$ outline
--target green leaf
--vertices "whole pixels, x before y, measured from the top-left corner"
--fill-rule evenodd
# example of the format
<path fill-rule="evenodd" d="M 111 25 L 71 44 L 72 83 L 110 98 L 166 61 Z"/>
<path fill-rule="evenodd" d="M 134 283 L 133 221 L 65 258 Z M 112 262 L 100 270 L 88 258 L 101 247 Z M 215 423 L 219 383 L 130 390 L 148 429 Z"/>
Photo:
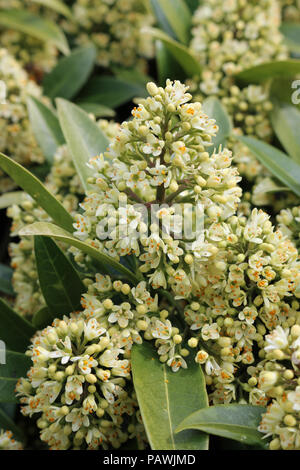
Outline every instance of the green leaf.
<path fill-rule="evenodd" d="M 266 411 L 264 407 L 239 404 L 230 404 L 228 405 L 217 405 L 201 409 L 186 417 L 179 425 L 176 430 L 177 433 L 190 429 L 198 430 L 206 433 L 231 439 L 250 445 L 257 445 L 264 446 L 263 435 L 257 429 L 261 420 L 261 415 Z"/>
<path fill-rule="evenodd" d="M 71 234 L 55 225 L 50 223 L 42 222 L 39 222 L 23 227 L 19 233 L 22 236 L 33 236 L 38 235 L 50 237 L 62 242 L 64 242 L 79 249 L 86 254 L 97 261 L 105 272 L 108 273 L 113 269 L 119 273 L 124 275 L 127 280 L 135 283 L 140 280 L 135 274 L 130 271 L 120 263 L 116 261 L 112 258 L 89 245 L 72 236 Z"/>
<path fill-rule="evenodd" d="M 13 420 L 5 410 L 5 405 L 2 404 L 0 404 L 0 429 L 4 430 L 4 431 L 8 430 L 12 431 L 13 434 L 13 438 L 17 439 L 17 440 L 21 441 L 25 438 L 22 432 L 19 427 L 15 424 Z M 15 408 L 15 405 L 6 405 L 6 406 L 14 406 Z M 1 369 L 1 364 L 0 367 Z"/>
<path fill-rule="evenodd" d="M 57 105 L 60 124 L 73 159 L 74 163 L 83 186 L 87 190 L 91 188 L 86 179 L 93 176 L 93 172 L 87 165 L 88 161 L 93 157 L 105 151 L 109 145 L 109 141 L 95 122 L 91 120 L 87 113 L 74 104 L 62 99 L 57 99 Z"/>
<path fill-rule="evenodd" d="M 189 43 L 191 26 L 191 13 L 186 3 L 182 0 L 151 0 L 151 5 L 159 25 L 166 33 L 186 45 Z"/>
<path fill-rule="evenodd" d="M 299 53 L 300 51 L 300 24 L 298 23 L 283 23 L 280 27 L 280 29 L 285 38 L 285 41 L 288 47 L 291 52 Z"/>
<path fill-rule="evenodd" d="M 38 274 L 40 287 L 49 310 L 52 314 L 52 318 L 60 318 L 73 312 L 81 309 L 80 299 L 83 293 L 86 290 L 77 272 L 74 268 L 72 264 L 62 251 L 51 238 L 39 236 L 34 236 L 34 247 Z"/>
<path fill-rule="evenodd" d="M 84 85 L 91 73 L 96 59 L 96 48 L 92 45 L 88 45 L 74 50 L 71 54 L 66 57 L 63 57 L 51 71 L 49 74 L 45 75 L 43 82 L 43 86 L 44 94 L 52 99 L 59 97 L 67 99 L 72 99 Z"/>
<path fill-rule="evenodd" d="M 7 28 L 19 31 L 39 39 L 53 44 L 58 50 L 64 54 L 69 54 L 69 47 L 65 36 L 61 29 L 53 22 L 24 10 L 12 9 L 14 10 L 0 10 L 0 25 Z"/>
<path fill-rule="evenodd" d="M 180 435 L 175 435 L 175 430 L 185 417 L 197 409 L 208 406 L 208 402 L 204 377 L 201 367 L 192 360 L 188 360 L 188 368 L 173 372 L 170 367 L 165 364 L 160 363 L 156 351 L 151 344 L 145 342 L 140 345 L 134 345 L 132 352 L 132 372 L 134 385 L 148 439 L 152 450 L 203 450 L 208 448 L 208 438 L 205 434 L 191 431 L 184 432 Z"/>
<path fill-rule="evenodd" d="M 273 109 L 271 113 L 271 121 L 276 134 L 279 140 L 286 151 L 290 155 L 292 159 L 298 163 L 300 163 L 300 111 L 296 107 L 292 105 L 282 104 L 275 104 Z"/>
<path fill-rule="evenodd" d="M 176 80 L 174 79 L 185 81 L 186 75 L 182 68 L 175 59 L 172 54 L 168 51 L 166 47 L 161 41 L 157 40 L 155 43 L 156 51 L 155 55 L 156 59 L 157 69 L 159 84 L 164 87 L 167 79 Z"/>
<path fill-rule="evenodd" d="M 202 0 L 185 0 L 185 1 L 187 5 L 191 11 L 193 14 L 199 6 L 203 3 Z"/>
<path fill-rule="evenodd" d="M 103 105 L 95 103 L 83 102 L 76 102 L 76 105 L 80 107 L 82 109 L 87 113 L 92 114 L 97 118 L 102 117 L 114 117 L 116 114 L 114 110 Z"/>
<path fill-rule="evenodd" d="M 15 204 L 19 205 L 22 201 L 24 196 L 24 192 L 22 191 L 15 191 L 11 192 L 5 193 L 0 196 L 0 209 L 5 209 Z"/>
<path fill-rule="evenodd" d="M 18 379 L 25 376 L 32 363 L 30 358 L 24 354 L 17 352 L 6 350 L 5 353 L 6 364 L 0 364 L 0 402 L 5 403 L 13 403 L 18 402 L 14 392 Z M 0 356 L 4 355 L 3 354 L 3 349 L 0 344 Z"/>
<path fill-rule="evenodd" d="M 58 13 L 63 15 L 68 18 L 72 19 L 72 14 L 70 10 L 62 1 L 58 0 L 31 0 L 31 1 L 42 5 L 57 12 Z"/>
<path fill-rule="evenodd" d="M 245 144 L 265 167 L 279 180 L 285 185 L 289 187 L 294 193 L 300 197 L 300 166 L 285 154 L 276 148 L 266 143 L 251 137 L 240 137 L 236 136 L 236 138 Z"/>
<path fill-rule="evenodd" d="M 53 319 L 53 315 L 52 315 L 49 310 L 47 306 L 43 307 L 35 313 L 32 319 L 32 323 L 34 327 L 40 330 L 52 324 Z"/>
<path fill-rule="evenodd" d="M 174 58 L 180 65 L 186 73 L 188 77 L 200 76 L 202 72 L 202 68 L 199 62 L 192 51 L 185 46 L 176 41 L 169 36 L 164 32 L 154 28 L 144 28 L 144 32 L 151 34 L 154 39 L 162 41 L 165 45 L 168 51 L 172 54 Z"/>
<path fill-rule="evenodd" d="M 32 96 L 27 98 L 27 105 L 31 127 L 37 141 L 41 148 L 46 159 L 49 164 L 53 164 L 53 158 L 56 151 L 59 146 L 64 144 L 65 141 L 60 126 L 58 119 L 55 113 L 41 101 L 34 97 Z"/>
<path fill-rule="evenodd" d="M 298 101 L 298 103 L 292 103 L 296 108 L 300 110 L 300 93 L 298 92 L 300 81 L 299 83 L 293 78 L 288 79 L 284 78 L 282 79 L 276 78 L 272 80 L 269 95 L 275 100 L 281 103 L 285 103 L 291 106 L 292 102 L 293 94 L 297 94 L 296 98 Z"/>
<path fill-rule="evenodd" d="M 50 193 L 37 177 L 36 177 L 25 168 L 4 154 L 0 153 L 0 168 L 10 176 L 15 182 L 18 185 L 32 197 L 49 215 L 59 226 L 69 231 L 73 232 L 73 220 L 71 216 L 58 200 Z"/>
<path fill-rule="evenodd" d="M 218 151 L 220 145 L 224 146 L 228 137 L 229 137 L 232 131 L 232 125 L 231 120 L 227 112 L 221 103 L 220 100 L 213 96 L 206 99 L 203 103 L 203 111 L 207 114 L 209 118 L 215 119 L 219 129 L 216 136 L 212 140 L 212 146 L 208 147 L 212 152 L 214 148 Z"/>
<path fill-rule="evenodd" d="M 300 61 L 291 59 L 290 60 L 280 61 L 274 61 L 258 65 L 245 70 L 235 75 L 235 78 L 239 81 L 243 83 L 260 83 L 265 81 L 269 79 L 280 78 L 294 77 L 300 73 Z"/>
<path fill-rule="evenodd" d="M 110 108 L 115 108 L 128 102 L 135 97 L 145 97 L 148 95 L 144 84 L 129 82 L 123 79 L 110 76 L 98 76 L 92 78 L 84 88 L 80 94 L 78 100 L 86 103 L 101 104 Z"/>
<path fill-rule="evenodd" d="M 7 348 L 13 351 L 23 352 L 27 349 L 30 339 L 35 333 L 35 328 L 26 320 L 15 312 L 4 300 L 0 298 L 0 339 L 5 342 Z"/>
<path fill-rule="evenodd" d="M 4 293 L 8 295 L 13 296 L 15 295 L 12 285 L 11 281 L 13 272 L 11 268 L 10 267 L 0 263 L 0 292 Z"/>

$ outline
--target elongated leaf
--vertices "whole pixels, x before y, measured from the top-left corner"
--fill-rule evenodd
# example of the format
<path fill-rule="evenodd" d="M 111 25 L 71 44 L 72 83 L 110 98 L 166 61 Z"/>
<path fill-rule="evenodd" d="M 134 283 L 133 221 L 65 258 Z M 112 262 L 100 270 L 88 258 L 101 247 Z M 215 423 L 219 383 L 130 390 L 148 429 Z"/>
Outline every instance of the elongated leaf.
<path fill-rule="evenodd" d="M 281 31 L 285 38 L 285 41 L 287 45 L 291 52 L 294 52 L 299 53 L 300 51 L 300 24 L 296 23 L 283 23 L 280 28 Z"/>
<path fill-rule="evenodd" d="M 81 309 L 80 299 L 84 291 L 86 290 L 76 270 L 74 269 L 72 264 L 52 239 L 47 237 L 36 236 L 34 245 L 39 281 L 43 295 L 49 310 L 54 318 L 61 318 L 65 315 L 69 314 L 74 311 Z"/>
<path fill-rule="evenodd" d="M 22 236 L 33 236 L 38 235 L 50 237 L 56 240 L 64 242 L 79 249 L 86 254 L 97 261 L 105 272 L 111 272 L 111 268 L 115 270 L 119 273 L 124 275 L 128 280 L 137 283 L 139 280 L 138 276 L 133 273 L 112 258 L 89 245 L 75 238 L 71 234 L 51 223 L 38 222 L 22 228 L 19 234 Z"/>
<path fill-rule="evenodd" d="M 50 325 L 52 325 L 51 324 L 53 320 L 53 316 L 50 312 L 47 306 L 41 308 L 38 312 L 36 312 L 32 319 L 32 323 L 34 327 L 38 329 L 42 329 Z"/>
<path fill-rule="evenodd" d="M 34 199 L 35 199 L 42 208 L 52 217 L 53 221 L 66 230 L 73 231 L 73 219 L 67 211 L 36 177 L 25 168 L 13 160 L 1 153 L 0 154 L 0 168 L 5 172 L 25 191 Z"/>
<path fill-rule="evenodd" d="M 202 68 L 200 64 L 196 58 L 193 52 L 185 46 L 176 41 L 169 36 L 164 32 L 154 28 L 144 28 L 145 32 L 151 34 L 154 39 L 162 41 L 165 45 L 168 51 L 172 54 L 175 59 L 181 66 L 187 75 L 189 77 L 200 76 L 202 72 Z"/>
<path fill-rule="evenodd" d="M 92 71 L 96 58 L 96 49 L 93 45 L 89 45 L 74 50 L 71 54 L 66 57 L 62 58 L 49 74 L 46 75 L 43 81 L 44 94 L 53 99 L 57 97 L 68 99 L 72 99 L 84 85 Z"/>
<path fill-rule="evenodd" d="M 261 415 L 266 411 L 264 407 L 239 404 L 230 404 L 228 405 L 217 405 L 201 409 L 186 417 L 179 425 L 176 430 L 177 433 L 189 429 L 193 429 L 235 440 L 250 445 L 257 445 L 264 446 L 263 435 L 257 429 L 261 420 Z"/>
<path fill-rule="evenodd" d="M 17 439 L 17 440 L 21 441 L 25 438 L 22 432 L 19 427 L 15 424 L 13 420 L 6 411 L 5 409 L 5 405 L 1 405 L 0 403 L 0 429 L 4 430 L 4 431 L 8 430 L 12 432 L 13 434 L 13 438 Z M 12 405 L 8 404 L 10 405 L 6 405 L 7 406 L 11 407 L 11 406 L 15 407 L 17 405 Z"/>
<path fill-rule="evenodd" d="M 14 9 L 15 10 L 0 10 L 0 25 L 4 27 L 16 30 L 27 34 L 37 38 L 43 41 L 46 41 L 56 46 L 58 50 L 64 54 L 69 54 L 69 49 L 68 44 L 65 36 L 61 29 L 56 24 L 49 20 L 40 17 L 27 11 Z"/>
<path fill-rule="evenodd" d="M 72 18 L 72 14 L 70 10 L 64 2 L 60 0 L 30 0 L 33 2 L 40 4 L 61 14 L 68 18 Z"/>
<path fill-rule="evenodd" d="M 23 352 L 27 349 L 30 339 L 35 333 L 35 328 L 26 320 L 15 312 L 4 300 L 0 298 L 0 339 L 5 342 L 7 348 L 13 351 Z"/>
<path fill-rule="evenodd" d="M 13 270 L 10 267 L 3 264 L 0 264 L 0 292 L 4 293 L 11 296 L 14 296 L 15 294 L 13 290 L 12 284 L 11 282 Z"/>
<path fill-rule="evenodd" d="M 269 79 L 277 78 L 281 78 L 294 77 L 300 73 L 300 60 L 296 60 L 290 59 L 291 60 L 280 61 L 276 61 L 265 63 L 252 67 L 241 72 L 235 75 L 236 79 L 244 83 L 260 83 L 265 81 Z"/>
<path fill-rule="evenodd" d="M 133 83 L 120 78 L 106 76 L 98 77 L 93 77 L 84 88 L 80 94 L 78 100 L 86 103 L 101 104 L 110 108 L 115 108 L 130 101 L 133 97 L 146 97 L 147 95 L 146 87 L 140 83 Z"/>
<path fill-rule="evenodd" d="M 166 33 L 179 41 L 185 45 L 189 43 L 190 36 L 191 22 L 191 14 L 189 9 L 186 4 L 183 0 L 151 0 L 151 4 L 153 11 L 160 26 Z"/>
<path fill-rule="evenodd" d="M 90 114 L 90 113 L 94 115 L 96 118 L 103 117 L 114 117 L 116 113 L 115 112 L 114 110 L 103 105 L 95 103 L 83 102 L 76 102 L 77 107 L 78 106 L 86 112 Z"/>
<path fill-rule="evenodd" d="M 32 363 L 30 358 L 24 354 L 17 352 L 6 350 L 5 355 L 6 363 L 4 364 L 0 363 L 0 402 L 5 403 L 13 403 L 18 402 L 14 392 L 18 379 L 25 376 Z M 0 356 L 3 356 L 4 352 L 0 344 Z"/>
<path fill-rule="evenodd" d="M 203 3 L 203 0 L 185 0 L 186 3 L 192 13 L 194 13 L 199 6 L 200 5 Z"/>
<path fill-rule="evenodd" d="M 59 146 L 64 144 L 65 141 L 60 126 L 58 119 L 53 111 L 42 102 L 33 96 L 27 98 L 27 105 L 32 129 L 37 141 L 41 148 L 45 157 L 49 164 L 53 164 L 53 158 L 56 151 Z"/>
<path fill-rule="evenodd" d="M 279 180 L 285 185 L 289 187 L 296 195 L 300 196 L 300 166 L 285 154 L 274 147 L 266 143 L 251 137 L 235 137 L 245 144 L 265 167 Z"/>
<path fill-rule="evenodd" d="M 219 129 L 216 136 L 212 140 L 213 145 L 210 148 L 212 152 L 214 148 L 218 150 L 220 145 L 224 146 L 228 137 L 229 137 L 232 131 L 232 125 L 231 120 L 227 112 L 219 100 L 215 97 L 208 97 L 203 103 L 203 111 L 207 114 L 209 118 L 215 119 Z"/>
<path fill-rule="evenodd" d="M 277 136 L 281 143 L 284 148 L 294 161 L 300 164 L 300 111 L 296 107 L 292 105 L 282 104 L 276 104 L 271 114 L 271 119 L 273 127 Z"/>
<path fill-rule="evenodd" d="M 146 431 L 152 450 L 203 450 L 208 448 L 208 437 L 201 433 L 191 431 L 180 435 L 175 435 L 175 429 L 184 418 L 196 409 L 208 406 L 204 376 L 201 367 L 193 361 L 188 361 L 188 369 L 181 369 L 175 373 L 165 364 L 160 363 L 156 351 L 150 343 L 145 343 L 134 346 L 132 352 L 132 365 L 133 381 Z"/>
<path fill-rule="evenodd" d="M 272 80 L 270 91 L 270 96 L 275 100 L 281 103 L 285 103 L 289 105 L 293 104 L 296 108 L 300 110 L 300 81 L 293 78 L 287 78 L 279 79 L 281 78 L 276 78 Z"/>
<path fill-rule="evenodd" d="M 83 186 L 87 190 L 91 188 L 87 181 L 88 178 L 94 174 L 87 164 L 89 160 L 107 149 L 109 142 L 96 123 L 91 120 L 87 113 L 74 104 L 62 99 L 57 99 L 57 105 L 59 118 L 61 126 L 79 176 Z"/>
<path fill-rule="evenodd" d="M 175 59 L 172 54 L 168 51 L 166 47 L 162 42 L 157 40 L 155 41 L 156 51 L 155 57 L 156 57 L 157 70 L 159 79 L 159 84 L 164 87 L 167 79 L 175 80 L 175 79 L 184 81 L 186 75 L 182 68 Z"/>
<path fill-rule="evenodd" d="M 0 209 L 5 209 L 12 205 L 16 204 L 20 204 L 23 199 L 24 195 L 24 191 L 15 191 L 11 192 L 5 193 L 0 196 Z"/>

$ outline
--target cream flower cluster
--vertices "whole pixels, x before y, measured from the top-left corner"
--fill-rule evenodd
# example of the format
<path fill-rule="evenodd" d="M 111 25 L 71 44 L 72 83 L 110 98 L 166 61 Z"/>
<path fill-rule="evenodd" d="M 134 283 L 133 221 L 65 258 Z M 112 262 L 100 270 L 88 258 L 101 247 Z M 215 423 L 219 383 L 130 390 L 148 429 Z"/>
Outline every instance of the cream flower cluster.
<path fill-rule="evenodd" d="M 42 93 L 38 85 L 30 79 L 26 72 L 14 58 L 10 55 L 6 49 L 0 49 L 0 80 L 4 82 L 6 93 L 6 99 L 0 106 L 0 151 L 15 159 L 19 163 L 25 166 L 43 162 L 44 158 L 40 149 L 37 144 L 32 132 L 30 126 L 26 104 L 26 99 L 29 94 L 40 98 Z M 13 182 L 1 172 L 0 175 L 0 192 L 4 192 L 14 186 Z"/>
<path fill-rule="evenodd" d="M 296 206 L 286 209 L 282 209 L 278 215 L 277 215 L 276 219 L 279 225 L 280 230 L 289 238 L 293 241 L 299 250 L 300 244 L 300 206 Z"/>
<path fill-rule="evenodd" d="M 289 325 L 289 321 L 296 316 L 295 308 L 299 307 L 296 297 L 300 280 L 298 252 L 294 245 L 280 231 L 273 228 L 268 215 L 261 210 L 254 209 L 249 217 L 231 217 L 228 221 L 213 225 L 208 232 L 208 239 L 214 241 L 218 251 L 213 260 L 202 264 L 202 270 L 196 275 L 195 284 L 199 286 L 193 290 L 194 300 L 185 307 L 184 315 L 194 337 L 190 339 L 190 345 L 199 349 L 195 360 L 204 365 L 208 385 L 212 385 L 211 399 L 215 403 L 229 402 L 237 398 L 235 378 L 249 365 L 255 363 L 255 348 L 263 339 L 264 334 L 278 325 Z M 253 390 L 250 399 L 254 404 L 264 403 L 265 397 L 261 397 L 259 392 Z"/>
<path fill-rule="evenodd" d="M 23 450 L 23 448 L 22 444 L 14 439 L 11 431 L 0 431 L 0 450 Z"/>
<path fill-rule="evenodd" d="M 258 386 L 265 394 L 268 399 L 272 400 L 267 409 L 266 413 L 262 415 L 262 420 L 258 429 L 267 436 L 264 437 L 273 437 L 268 447 L 272 450 L 300 450 L 300 432 L 299 428 L 300 418 L 300 334 L 299 315 L 297 321 L 294 325 L 289 328 L 284 328 L 277 326 L 270 334 L 265 337 L 264 350 L 266 358 L 256 367 L 259 371 L 258 380 Z"/>
<path fill-rule="evenodd" d="M 171 288 L 177 297 L 185 298 L 190 295 L 195 274 L 201 267 L 202 262 L 215 254 L 216 247 L 206 241 L 203 227 L 224 220 L 235 213 L 242 191 L 237 185 L 240 180 L 236 169 L 231 166 L 231 152 L 225 148 L 216 150 L 210 156 L 207 150 L 218 129 L 213 119 L 209 119 L 201 109 L 201 103 L 190 103 L 191 95 L 187 93 L 187 88 L 178 81 L 172 82 L 168 80 L 165 89 L 159 88 L 153 83 L 148 83 L 148 91 L 152 95 L 132 110 L 133 120 L 122 124 L 119 133 L 112 142 L 107 153 L 91 159 L 89 164 L 95 176 L 88 181 L 94 186 L 81 205 L 83 212 L 76 215 L 75 236 L 118 259 L 133 254 L 139 262 L 139 270 L 147 276 L 153 288 Z"/>
<path fill-rule="evenodd" d="M 1 47 L 5 47 L 9 52 L 28 72 L 31 77 L 38 82 L 42 79 L 44 73 L 50 71 L 56 64 L 58 56 L 58 51 L 55 45 L 48 41 L 44 41 L 27 34 L 1 26 L 0 29 L 0 37 Z M 30 0 L 0 0 L 0 10 L 9 10 L 13 9 L 20 10 L 26 10 L 41 17 L 51 19 L 57 19 L 57 15 L 54 11 L 44 8 Z"/>
<path fill-rule="evenodd" d="M 269 140 L 272 135 L 272 131 L 268 114 L 272 107 L 269 90 L 269 85 L 257 85 L 241 86 L 236 80 L 234 75 L 250 67 L 274 60 L 285 60 L 288 55 L 279 30 L 280 22 L 280 9 L 277 0 L 224 0 L 209 0 L 198 8 L 194 16 L 193 38 L 191 45 L 204 69 L 200 82 L 192 81 L 190 86 L 193 94 L 205 97 L 213 95 L 219 97 L 233 120 L 235 134 L 243 133 L 256 136 L 264 140 Z M 262 172 L 262 167 L 245 146 L 233 142 L 229 145 L 233 152 L 240 174 L 251 181 Z"/>
<path fill-rule="evenodd" d="M 22 237 L 20 241 L 10 243 L 9 248 L 11 263 L 13 270 L 13 275 L 12 279 L 14 290 L 16 294 L 14 308 L 22 315 L 31 316 L 44 306 L 44 300 L 39 287 L 37 270 L 33 247 L 33 242 L 32 238 L 26 237 Z M 58 148 L 53 158 L 53 163 L 45 184 L 47 188 L 63 205 L 69 213 L 75 213 L 84 192 L 79 178 L 73 163 L 71 155 L 66 145 L 64 145 Z M 11 206 L 7 211 L 7 215 L 12 219 L 11 232 L 12 237 L 17 236 L 21 228 L 28 224 L 38 221 L 51 222 L 51 220 L 43 209 L 28 195 L 24 194 L 22 202 L 18 205 Z M 101 119 L 97 123 L 100 128 L 109 140 L 116 135 L 119 128 L 119 124 Z M 65 250 L 65 245 L 60 245 Z"/>
<path fill-rule="evenodd" d="M 80 45 L 91 42 L 95 44 L 98 52 L 97 57 L 97 61 L 100 66 L 106 67 L 120 65 L 127 67 L 141 65 L 143 69 L 146 63 L 145 58 L 149 58 L 153 56 L 153 44 L 150 36 L 141 31 L 144 27 L 149 26 L 153 23 L 153 19 L 150 13 L 147 3 L 143 0 L 76 0 L 71 7 L 72 15 L 72 20 L 62 20 L 61 25 L 69 34 L 73 35 L 76 43 Z"/>
<path fill-rule="evenodd" d="M 82 302 L 83 311 L 71 314 L 61 320 L 55 319 L 53 324 L 35 335 L 28 353 L 32 359 L 33 365 L 25 378 L 20 379 L 16 388 L 22 407 L 22 413 L 27 416 L 32 416 L 36 413 L 42 414 L 36 423 L 41 430 L 40 436 L 52 449 L 83 448 L 93 449 L 113 447 L 117 448 L 129 439 L 136 437 L 141 447 L 146 439 L 135 395 L 132 390 L 130 352 L 132 345 L 142 343 L 140 331 L 144 332 L 148 327 L 145 317 L 149 320 L 155 338 L 160 338 L 168 327 L 168 322 L 162 327 L 164 320 L 159 320 L 157 297 L 152 299 L 144 281 L 132 288 L 120 281 L 111 281 L 110 277 L 97 274 L 94 283 L 91 279 L 85 281 L 89 286 L 87 293 L 83 295 Z"/>

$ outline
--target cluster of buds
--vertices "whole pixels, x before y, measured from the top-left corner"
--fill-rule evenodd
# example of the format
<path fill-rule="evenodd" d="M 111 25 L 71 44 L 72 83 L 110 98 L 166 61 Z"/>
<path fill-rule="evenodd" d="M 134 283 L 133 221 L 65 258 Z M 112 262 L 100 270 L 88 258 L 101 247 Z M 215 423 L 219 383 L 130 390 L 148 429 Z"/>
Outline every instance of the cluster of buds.
<path fill-rule="evenodd" d="M 14 439 L 11 431 L 0 431 L 0 450 L 23 450 L 23 448 L 22 444 Z"/>

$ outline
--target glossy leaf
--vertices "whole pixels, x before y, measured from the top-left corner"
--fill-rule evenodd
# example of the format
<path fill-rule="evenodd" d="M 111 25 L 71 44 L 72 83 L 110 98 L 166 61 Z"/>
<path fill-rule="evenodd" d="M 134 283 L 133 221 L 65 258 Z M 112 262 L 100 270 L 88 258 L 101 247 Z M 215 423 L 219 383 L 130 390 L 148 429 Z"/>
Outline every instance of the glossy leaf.
<path fill-rule="evenodd" d="M 224 146 L 228 137 L 229 137 L 232 131 L 232 125 L 231 120 L 227 112 L 219 100 L 215 97 L 208 97 L 203 103 L 203 111 L 207 114 L 209 118 L 215 119 L 219 129 L 216 136 L 212 140 L 212 146 L 207 148 L 213 150 L 214 148 L 218 151 L 220 145 Z"/>
<path fill-rule="evenodd" d="M 0 154 L 0 168 L 10 176 L 15 182 L 19 186 L 38 202 L 39 206 L 41 206 L 58 225 L 66 230 L 73 231 L 73 220 L 71 216 L 59 202 L 46 188 L 37 177 L 36 177 L 25 168 L 10 158 L 1 153 Z"/>
<path fill-rule="evenodd" d="M 23 199 L 24 195 L 24 191 L 11 191 L 13 192 L 8 192 L 1 195 L 0 198 L 0 209 L 5 209 L 15 204 L 20 204 Z"/>
<path fill-rule="evenodd" d="M 275 100 L 281 103 L 285 103 L 289 105 L 293 104 L 296 108 L 300 110 L 300 79 L 296 80 L 293 78 L 277 78 L 273 79 L 270 87 L 270 91 L 269 95 Z"/>
<path fill-rule="evenodd" d="M 26 226 L 19 232 L 21 236 L 32 236 L 39 235 L 53 238 L 58 241 L 64 242 L 79 249 L 90 257 L 98 262 L 98 263 L 106 273 L 111 271 L 112 268 L 119 273 L 124 275 L 127 280 L 135 283 L 139 281 L 139 277 L 130 271 L 120 263 L 116 261 L 112 258 L 89 245 L 72 236 L 71 234 L 55 225 L 50 223 L 42 222 L 39 222 Z"/>
<path fill-rule="evenodd" d="M 83 293 L 86 290 L 77 272 L 74 268 L 72 264 L 62 251 L 51 238 L 38 236 L 34 237 L 34 248 L 40 287 L 49 310 L 53 318 L 61 318 L 65 315 L 67 315 L 74 311 L 81 309 L 80 299 Z"/>
<path fill-rule="evenodd" d="M 59 119 L 64 135 L 73 159 L 74 164 L 83 186 L 87 190 L 91 188 L 86 179 L 93 176 L 93 172 L 87 165 L 88 161 L 93 157 L 103 152 L 107 149 L 109 142 L 107 138 L 96 123 L 90 119 L 87 113 L 74 104 L 62 99 L 57 99 L 57 104 Z"/>
<path fill-rule="evenodd" d="M 188 431 L 181 434 L 175 434 L 175 430 L 183 419 L 192 412 L 200 408 L 208 406 L 205 381 L 201 367 L 192 360 L 188 361 L 188 368 L 173 372 L 170 367 L 160 362 L 156 351 L 151 344 L 145 342 L 140 345 L 134 345 L 132 352 L 132 372 L 134 385 L 148 439 L 152 450 L 203 450 L 208 448 L 208 436 L 202 433 L 192 431 Z"/>
<path fill-rule="evenodd" d="M 69 54 L 69 47 L 65 36 L 61 29 L 53 22 L 24 10 L 12 9 L 14 10 L 0 10 L 0 25 L 4 27 L 22 32 L 44 41 L 51 43 L 56 46 L 58 50 L 64 54 Z"/>
<path fill-rule="evenodd" d="M 298 163 L 300 163 L 300 111 L 296 107 L 292 105 L 282 104 L 275 104 L 274 108 L 271 114 L 271 121 L 276 134 L 282 145 L 291 158 Z"/>
<path fill-rule="evenodd" d="M 11 296 L 14 296 L 15 294 L 13 290 L 12 284 L 11 282 L 13 270 L 10 267 L 3 264 L 0 264 L 0 292 L 4 293 Z"/>
<path fill-rule="evenodd" d="M 20 377 L 25 377 L 28 370 L 32 364 L 30 357 L 18 352 L 7 350 L 5 352 L 6 364 L 0 364 L 0 402 L 5 403 L 14 403 L 18 401 L 15 395 L 15 389 L 17 382 Z M 3 350 L 0 345 L 0 355 L 3 356 Z"/>
<path fill-rule="evenodd" d="M 72 18 L 72 14 L 70 10 L 64 2 L 60 0 L 31 0 L 31 1 L 39 4 L 53 10 L 60 14 L 64 15 L 66 17 L 71 19 Z"/>
<path fill-rule="evenodd" d="M 184 70 L 187 76 L 191 77 L 196 76 L 200 76 L 202 72 L 202 68 L 199 62 L 192 51 L 185 46 L 176 41 L 169 36 L 164 32 L 154 28 L 144 28 L 145 32 L 151 34 L 154 39 L 162 41 L 165 45 L 167 49 Z"/>
<path fill-rule="evenodd" d="M 172 36 L 175 39 L 184 44 L 188 44 L 190 39 L 191 19 L 191 13 L 184 0 L 151 0 L 151 5 L 157 21 L 160 26 L 167 34 Z"/>
<path fill-rule="evenodd" d="M 95 103 L 83 102 L 76 102 L 77 107 L 78 106 L 86 112 L 89 113 L 93 114 L 96 118 L 105 117 L 114 117 L 116 113 L 115 112 L 114 110 L 103 105 Z"/>
<path fill-rule="evenodd" d="M 41 101 L 31 95 L 27 100 L 28 112 L 32 130 L 38 143 L 41 148 L 46 159 L 49 164 L 52 164 L 54 155 L 58 147 L 64 144 L 65 141 L 60 126 L 58 119 L 54 111 L 47 106 Z"/>
<path fill-rule="evenodd" d="M 43 307 L 35 313 L 32 319 L 32 323 L 34 327 L 38 329 L 42 329 L 46 327 L 51 324 L 53 320 L 53 316 L 50 312 L 47 306 Z"/>
<path fill-rule="evenodd" d="M 294 77 L 300 73 L 300 60 L 296 60 L 290 59 L 291 60 L 279 61 L 274 61 L 258 65 L 245 70 L 235 75 L 235 78 L 239 81 L 245 83 L 260 83 L 265 81 L 269 79 L 277 78 L 281 78 Z"/>
<path fill-rule="evenodd" d="M 135 97 L 147 97 L 147 92 L 144 84 L 139 83 L 135 83 L 111 76 L 98 76 L 92 78 L 84 88 L 80 94 L 78 100 L 86 103 L 101 104 L 110 108 L 115 108 L 128 102 Z"/>
<path fill-rule="evenodd" d="M 21 441 L 25 438 L 22 432 L 19 427 L 15 424 L 13 419 L 12 418 L 6 410 L 6 407 L 11 407 L 11 406 L 15 407 L 17 405 L 6 404 L 8 405 L 0 404 L 0 429 L 4 430 L 4 431 L 8 430 L 12 432 L 13 434 L 13 438 L 18 440 Z M 0 372 L 1 370 L 1 364 L 0 366 Z"/>
<path fill-rule="evenodd" d="M 265 412 L 265 408 L 258 406 L 239 404 L 230 404 L 228 405 L 216 405 L 201 409 L 186 417 L 179 425 L 176 430 L 179 436 L 181 431 L 185 431 L 189 429 L 193 429 L 234 440 L 250 445 L 258 445 L 263 447 L 265 441 L 262 440 L 263 435 L 257 429 L 261 420 L 261 415 Z"/>
<path fill-rule="evenodd" d="M 0 339 L 5 342 L 7 348 L 13 351 L 23 352 L 26 350 L 31 338 L 35 332 L 35 328 L 26 320 L 15 312 L 4 300 L 0 298 Z"/>
<path fill-rule="evenodd" d="M 285 41 L 290 51 L 293 52 L 299 53 L 300 51 L 300 24 L 298 23 L 283 23 L 280 28 L 281 31 L 285 38 Z"/>
<path fill-rule="evenodd" d="M 68 99 L 72 99 L 84 85 L 91 73 L 96 59 L 96 49 L 93 45 L 89 45 L 74 50 L 71 54 L 66 57 L 63 57 L 51 71 L 51 72 L 44 77 L 43 84 L 44 94 L 53 99 L 57 97 Z"/>
<path fill-rule="evenodd" d="M 251 137 L 235 137 L 239 140 L 244 143 L 265 167 L 279 180 L 285 185 L 289 187 L 296 195 L 300 196 L 300 166 L 285 154 L 276 148 L 266 143 Z"/>

